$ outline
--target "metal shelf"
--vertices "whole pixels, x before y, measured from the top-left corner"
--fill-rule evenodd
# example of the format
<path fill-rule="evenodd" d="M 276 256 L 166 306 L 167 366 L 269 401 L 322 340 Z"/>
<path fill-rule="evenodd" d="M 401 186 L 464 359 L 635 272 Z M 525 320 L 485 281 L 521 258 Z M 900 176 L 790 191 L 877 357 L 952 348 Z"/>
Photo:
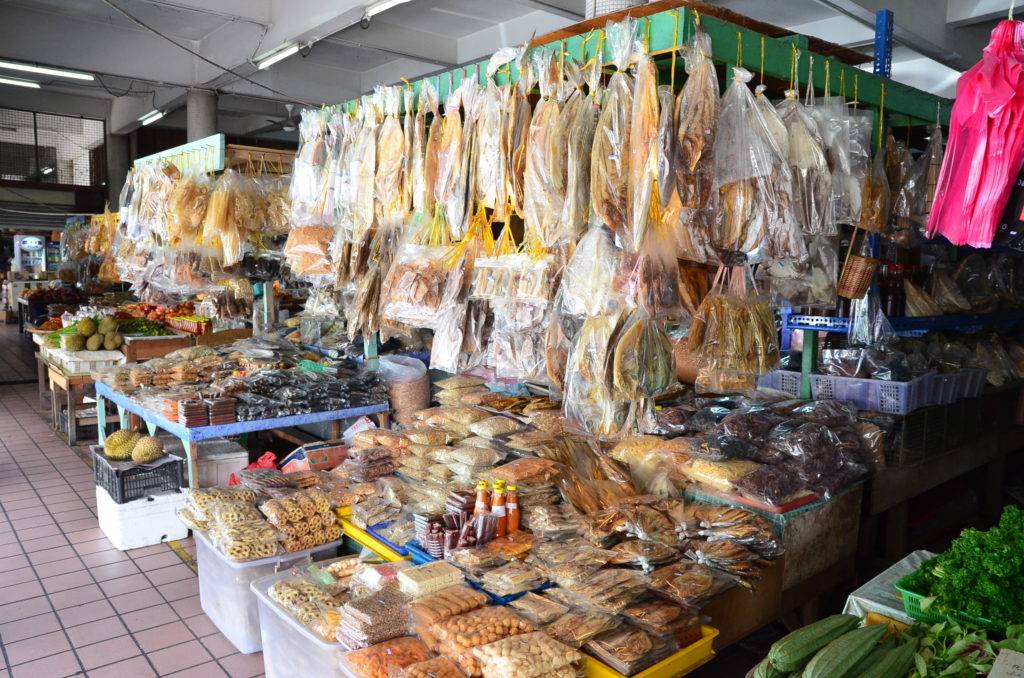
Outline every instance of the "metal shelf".
<path fill-rule="evenodd" d="M 890 318 L 889 320 L 895 332 L 903 336 L 918 336 L 930 330 L 969 331 L 985 327 L 1008 327 L 1024 319 L 1024 310 L 1013 310 L 986 314 L 958 314 L 935 316 Z M 804 330 L 849 333 L 850 318 L 840 317 L 805 315 L 790 315 L 784 319 L 784 330 Z"/>

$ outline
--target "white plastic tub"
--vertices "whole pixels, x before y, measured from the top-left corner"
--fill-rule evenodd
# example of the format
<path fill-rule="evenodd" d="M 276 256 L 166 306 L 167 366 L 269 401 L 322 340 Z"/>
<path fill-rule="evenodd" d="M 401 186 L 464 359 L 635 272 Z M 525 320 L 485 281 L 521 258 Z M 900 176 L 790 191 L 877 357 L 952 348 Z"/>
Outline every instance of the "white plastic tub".
<path fill-rule="evenodd" d="M 185 495 L 177 491 L 158 492 L 121 504 L 116 503 L 105 488 L 96 486 L 98 524 L 111 543 L 119 550 L 128 550 L 186 538 L 189 530 L 177 517 L 177 511 L 184 507 Z"/>
<path fill-rule="evenodd" d="M 341 544 L 341 540 L 303 551 L 282 554 L 274 557 L 255 561 L 237 562 L 229 560 L 212 545 L 204 533 L 195 531 L 201 605 L 203 610 L 225 636 L 244 654 L 259 652 L 263 647 L 261 640 L 260 619 L 256 597 L 249 585 L 256 580 L 289 568 L 303 561 L 320 560 L 331 557 L 336 549 Z"/>
<path fill-rule="evenodd" d="M 303 625 L 269 598 L 267 591 L 276 581 L 295 576 L 285 571 L 256 580 L 251 585 L 252 593 L 258 602 L 260 628 L 262 641 L 265 674 L 266 678 L 293 678 L 309 676 L 319 678 L 348 678 L 351 674 L 344 665 L 343 658 L 348 651 L 342 644 L 326 642 Z"/>

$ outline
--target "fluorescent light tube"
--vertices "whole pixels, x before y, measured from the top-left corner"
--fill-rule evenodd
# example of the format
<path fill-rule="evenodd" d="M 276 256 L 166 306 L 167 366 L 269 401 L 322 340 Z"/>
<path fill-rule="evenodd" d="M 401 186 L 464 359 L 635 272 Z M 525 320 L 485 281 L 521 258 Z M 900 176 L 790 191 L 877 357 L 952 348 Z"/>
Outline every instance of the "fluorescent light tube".
<path fill-rule="evenodd" d="M 157 110 L 158 111 L 154 111 L 139 119 L 144 127 L 164 117 L 165 113 Z"/>
<path fill-rule="evenodd" d="M 25 80 L 17 78 L 0 77 L 0 84 L 4 84 L 38 89 L 41 86 L 37 82 L 29 80 Z"/>
<path fill-rule="evenodd" d="M 95 79 L 93 75 L 85 73 L 32 65 L 0 60 L 0 68 L 54 76 L 75 79 L 91 81 Z"/>
<path fill-rule="evenodd" d="M 382 0 L 366 7 L 364 11 L 367 17 L 372 17 L 396 6 L 411 1 L 409 0 Z"/>
<path fill-rule="evenodd" d="M 298 52 L 300 46 L 296 43 L 280 48 L 279 50 L 264 58 L 256 61 L 257 68 L 261 70 L 266 68 Z"/>
<path fill-rule="evenodd" d="M 45 167 L 41 170 L 41 174 L 46 175 L 50 174 L 54 171 L 53 167 Z"/>

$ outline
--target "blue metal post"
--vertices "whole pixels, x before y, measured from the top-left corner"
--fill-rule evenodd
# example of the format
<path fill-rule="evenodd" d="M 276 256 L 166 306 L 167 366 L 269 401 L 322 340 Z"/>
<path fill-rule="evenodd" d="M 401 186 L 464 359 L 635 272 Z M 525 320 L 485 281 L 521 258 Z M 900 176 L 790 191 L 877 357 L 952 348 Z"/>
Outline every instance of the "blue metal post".
<path fill-rule="evenodd" d="M 881 10 L 876 13 L 875 28 L 873 73 L 878 76 L 891 78 L 892 52 L 893 12 L 889 10 Z"/>

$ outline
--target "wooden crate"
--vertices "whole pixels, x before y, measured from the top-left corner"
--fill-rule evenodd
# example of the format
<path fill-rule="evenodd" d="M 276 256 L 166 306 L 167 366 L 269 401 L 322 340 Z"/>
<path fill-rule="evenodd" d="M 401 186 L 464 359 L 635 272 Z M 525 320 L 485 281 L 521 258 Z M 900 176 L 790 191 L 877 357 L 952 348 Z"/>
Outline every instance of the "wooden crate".
<path fill-rule="evenodd" d="M 126 356 L 128 362 L 139 362 L 162 357 L 173 351 L 191 346 L 195 343 L 190 335 L 173 335 L 175 336 L 152 337 L 125 337 L 120 351 Z"/>
<path fill-rule="evenodd" d="M 200 346 L 206 346 L 213 347 L 231 343 L 240 339 L 246 339 L 252 336 L 252 328 L 243 328 L 245 329 L 222 330 L 200 335 L 196 335 L 196 344 Z"/>

